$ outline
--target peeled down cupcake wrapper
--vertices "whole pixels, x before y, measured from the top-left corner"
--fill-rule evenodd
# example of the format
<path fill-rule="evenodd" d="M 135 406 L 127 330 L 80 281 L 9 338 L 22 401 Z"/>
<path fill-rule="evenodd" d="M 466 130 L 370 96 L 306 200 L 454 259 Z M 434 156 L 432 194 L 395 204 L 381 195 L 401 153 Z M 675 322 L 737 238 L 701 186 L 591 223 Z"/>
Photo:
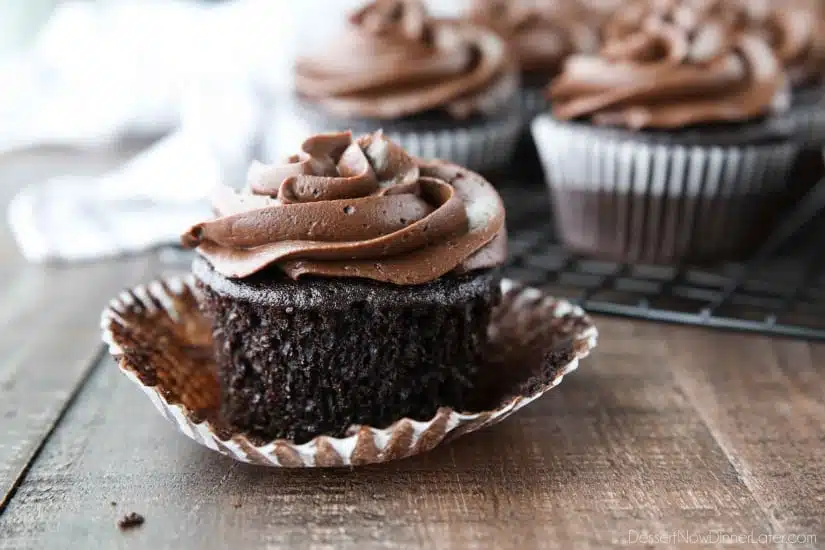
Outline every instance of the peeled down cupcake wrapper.
<path fill-rule="evenodd" d="M 220 393 L 212 351 L 211 328 L 199 311 L 195 293 L 194 276 L 159 280 L 123 293 L 111 301 L 102 316 L 103 339 L 122 371 L 143 390 L 165 418 L 186 435 L 202 445 L 243 462 L 279 467 L 319 467 L 350 466 L 391 461 L 428 451 L 441 443 L 498 422 L 536 399 L 560 383 L 596 345 L 597 330 L 581 308 L 508 280 L 502 282 L 503 300 L 493 315 L 490 328 L 490 367 L 500 374 L 491 409 L 477 412 L 459 412 L 447 407 L 441 407 L 433 418 L 423 421 L 404 418 L 385 428 L 355 425 L 341 438 L 318 436 L 303 445 L 284 440 L 262 441 L 234 429 L 221 419 L 219 412 Z"/>
<path fill-rule="evenodd" d="M 371 132 L 383 128 L 385 136 L 399 145 L 410 155 L 425 159 L 440 159 L 454 163 L 476 172 L 483 172 L 505 167 L 513 156 L 522 128 L 522 118 L 516 108 L 482 122 L 477 122 L 463 126 L 461 120 L 447 128 L 420 130 L 394 129 L 392 121 L 355 121 L 357 127 L 353 128 L 344 121 L 330 120 L 313 120 L 299 112 L 285 109 L 276 114 L 274 122 L 268 126 L 272 129 L 264 138 L 263 151 L 268 160 L 275 160 L 298 150 L 303 140 L 312 135 L 325 132 L 351 130 L 357 133 Z"/>
<path fill-rule="evenodd" d="M 687 146 L 650 143 L 625 137 L 618 138 L 595 129 L 557 121 L 546 115 L 533 121 L 532 131 L 546 175 L 561 236 L 568 246 L 582 252 L 620 260 L 656 263 L 725 259 L 743 255 L 760 242 L 785 197 L 788 179 L 798 148 L 793 143 L 740 146 Z"/>

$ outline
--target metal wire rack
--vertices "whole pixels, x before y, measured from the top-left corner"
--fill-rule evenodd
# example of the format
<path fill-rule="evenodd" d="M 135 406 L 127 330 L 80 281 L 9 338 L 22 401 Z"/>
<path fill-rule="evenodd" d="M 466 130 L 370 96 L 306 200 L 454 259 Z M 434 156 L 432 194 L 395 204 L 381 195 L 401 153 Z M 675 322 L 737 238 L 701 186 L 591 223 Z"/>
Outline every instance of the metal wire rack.
<path fill-rule="evenodd" d="M 522 183 L 497 186 L 507 206 L 508 233 L 510 256 L 504 274 L 525 283 L 542 287 L 579 304 L 591 313 L 609 314 L 649 320 L 739 330 L 825 341 L 825 238 L 825 215 L 818 216 L 825 207 L 825 179 L 815 186 L 748 262 L 724 264 L 712 267 L 633 265 L 589 259 L 566 250 L 554 236 L 548 194 L 539 174 L 518 178 Z M 192 252 L 173 247 L 161 249 L 161 263 L 181 269 L 191 262 Z"/>
<path fill-rule="evenodd" d="M 806 196 L 748 262 L 730 263 L 710 268 L 634 265 L 592 260 L 567 251 L 557 241 L 553 233 L 548 195 L 542 185 L 512 185 L 499 187 L 507 207 L 510 250 L 510 260 L 504 271 L 507 275 L 529 284 L 541 286 L 578 303 L 588 311 L 658 321 L 732 329 L 811 339 L 825 339 L 825 241 L 819 237 L 825 233 L 825 219 L 818 215 L 825 205 L 825 180 Z"/>

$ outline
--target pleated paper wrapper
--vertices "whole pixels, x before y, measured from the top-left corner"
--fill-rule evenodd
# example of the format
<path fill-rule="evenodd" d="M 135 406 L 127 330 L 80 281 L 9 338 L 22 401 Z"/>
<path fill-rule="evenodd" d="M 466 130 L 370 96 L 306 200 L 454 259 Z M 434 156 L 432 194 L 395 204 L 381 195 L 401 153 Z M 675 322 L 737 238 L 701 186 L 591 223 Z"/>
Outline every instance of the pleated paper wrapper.
<path fill-rule="evenodd" d="M 482 411 L 462 412 L 444 406 L 429 420 L 400 419 L 387 427 L 353 425 L 343 437 L 318 436 L 306 443 L 298 444 L 285 440 L 264 441 L 235 430 L 221 419 L 219 410 L 220 394 L 211 346 L 211 327 L 199 311 L 193 276 L 165 278 L 125 291 L 111 302 L 102 314 L 103 339 L 122 372 L 151 400 L 163 416 L 185 435 L 204 446 L 240 461 L 273 467 L 327 467 L 350 466 L 391 461 L 425 452 L 448 440 L 499 422 L 537 399 L 560 383 L 596 345 L 597 331 L 591 320 L 579 307 L 508 280 L 502 282 L 503 296 L 501 304 L 493 314 L 490 328 L 491 354 L 502 368 L 501 398 L 497 407 Z M 529 349 L 540 350 L 540 354 L 528 354 Z"/>
<path fill-rule="evenodd" d="M 788 178 L 799 149 L 794 142 L 715 146 L 683 145 L 622 138 L 578 124 L 564 123 L 545 115 L 533 121 L 532 132 L 545 173 L 561 238 L 573 250 L 613 260 L 662 264 L 737 259 L 747 255 L 767 234 L 782 204 L 788 200 Z"/>

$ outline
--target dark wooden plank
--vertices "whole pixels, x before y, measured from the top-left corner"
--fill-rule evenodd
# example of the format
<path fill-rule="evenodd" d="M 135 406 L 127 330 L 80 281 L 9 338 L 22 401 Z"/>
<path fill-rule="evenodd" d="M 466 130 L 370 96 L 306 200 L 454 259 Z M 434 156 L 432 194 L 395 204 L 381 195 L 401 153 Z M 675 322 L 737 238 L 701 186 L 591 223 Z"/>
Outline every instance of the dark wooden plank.
<path fill-rule="evenodd" d="M 44 267 L 26 264 L 16 249 L 7 225 L 3 222 L 0 226 L 0 316 L 0 510 L 39 447 L 83 379 L 99 353 L 99 312 L 113 293 L 147 275 L 148 258 L 75 267 Z M 58 174 L 71 173 L 80 175 L 100 173 L 123 161 L 129 153 L 81 155 L 64 151 L 42 152 L 3 156 L 0 165 L 0 210 L 4 212 L 11 197 L 25 185 Z"/>
<path fill-rule="evenodd" d="M 672 351 L 674 372 L 680 386 L 695 405 L 760 505 L 769 516 L 777 532 L 816 535 L 821 545 L 825 539 L 825 392 L 825 345 L 798 341 L 739 334 L 725 334 L 692 329 L 666 330 L 650 325 L 648 335 L 660 334 Z"/>
<path fill-rule="evenodd" d="M 697 536 L 715 529 L 730 534 L 769 532 L 770 522 L 667 368 L 666 345 L 658 338 L 646 338 L 628 321 L 601 320 L 603 344 L 599 352 L 546 397 L 499 426 L 462 439 L 426 455 L 393 464 L 342 471 L 280 471 L 239 464 L 200 447 L 173 430 L 146 399 L 108 360 L 96 371 L 50 439 L 0 521 L 0 548 L 96 547 L 201 549 L 226 548 L 531 548 L 599 548 L 620 542 L 633 533 L 671 534 L 678 529 Z M 145 525 L 122 534 L 114 524 L 121 515 L 134 511 L 146 515 Z"/>

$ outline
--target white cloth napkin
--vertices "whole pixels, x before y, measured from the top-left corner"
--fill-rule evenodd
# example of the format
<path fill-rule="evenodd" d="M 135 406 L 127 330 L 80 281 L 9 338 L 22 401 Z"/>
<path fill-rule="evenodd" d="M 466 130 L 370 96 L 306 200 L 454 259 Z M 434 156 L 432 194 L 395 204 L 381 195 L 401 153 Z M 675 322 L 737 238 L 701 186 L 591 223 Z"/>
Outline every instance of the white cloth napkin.
<path fill-rule="evenodd" d="M 237 182 L 251 158 L 264 108 L 262 88 L 274 97 L 278 88 L 255 74 L 284 74 L 290 61 L 275 58 L 271 36 L 286 19 L 277 13 L 279 2 L 245 0 L 213 6 L 177 1 L 142 0 L 138 3 L 106 4 L 74 1 L 61 5 L 40 33 L 32 50 L 0 64 L 0 153 L 39 145 L 56 145 L 83 148 L 107 147 L 125 136 L 166 136 L 115 171 L 97 178 L 64 176 L 24 188 L 9 204 L 7 220 L 24 256 L 31 261 L 86 260 L 137 252 L 160 245 L 177 242 L 183 228 L 210 213 L 204 197 L 220 182 Z"/>
<path fill-rule="evenodd" d="M 9 224 L 24 256 L 31 261 L 86 260 L 137 252 L 165 244 L 177 243 L 182 232 L 189 225 L 210 215 L 210 208 L 205 199 L 214 187 L 222 183 L 239 183 L 252 154 L 260 118 L 256 101 L 248 88 L 225 88 L 221 92 L 186 101 L 181 127 L 156 143 L 113 172 L 96 178 L 64 176 L 24 188 L 10 203 L 8 213 Z"/>
<path fill-rule="evenodd" d="M 360 0 L 239 0 L 215 4 L 170 0 L 121 0 L 116 3 L 77 1 L 62 2 L 36 38 L 34 48 L 15 58 L 0 59 L 0 153 L 41 145 L 56 145 L 83 148 L 107 147 L 127 135 L 166 136 L 118 170 L 97 178 L 63 176 L 27 187 L 11 201 L 7 220 L 24 256 L 32 261 L 88 260 L 137 252 L 177 241 L 181 232 L 191 223 L 210 214 L 205 198 L 216 183 L 240 183 L 263 125 L 278 96 L 289 91 L 291 68 L 296 52 L 328 36 Z M 465 0 L 433 2 L 436 13 L 454 13 Z"/>

